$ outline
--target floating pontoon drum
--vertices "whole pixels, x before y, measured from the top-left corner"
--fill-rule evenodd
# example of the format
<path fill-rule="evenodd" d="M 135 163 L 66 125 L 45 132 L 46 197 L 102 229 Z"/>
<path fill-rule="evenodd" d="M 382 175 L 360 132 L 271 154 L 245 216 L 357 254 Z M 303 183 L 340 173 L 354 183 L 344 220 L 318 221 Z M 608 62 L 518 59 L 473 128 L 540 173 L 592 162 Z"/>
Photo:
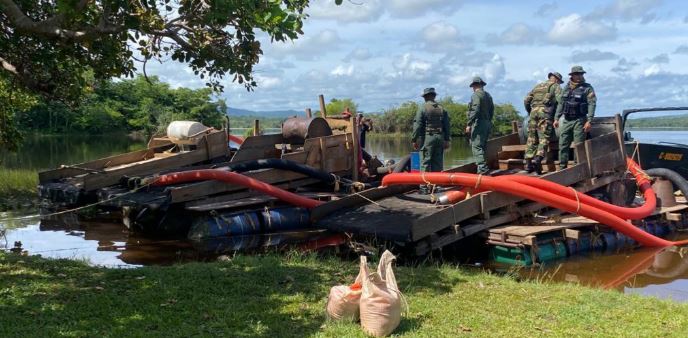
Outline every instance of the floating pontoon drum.
<path fill-rule="evenodd" d="M 328 123 L 325 119 L 318 117 L 311 118 L 299 117 L 293 117 L 286 120 L 282 125 L 282 134 L 286 142 L 293 144 L 303 144 L 306 138 L 310 138 L 328 136 L 332 135 L 332 130 Z"/>
<path fill-rule="evenodd" d="M 168 125 L 167 130 L 167 137 L 174 141 L 175 140 L 186 140 L 194 137 L 210 129 L 201 123 L 193 121 L 173 121 Z"/>

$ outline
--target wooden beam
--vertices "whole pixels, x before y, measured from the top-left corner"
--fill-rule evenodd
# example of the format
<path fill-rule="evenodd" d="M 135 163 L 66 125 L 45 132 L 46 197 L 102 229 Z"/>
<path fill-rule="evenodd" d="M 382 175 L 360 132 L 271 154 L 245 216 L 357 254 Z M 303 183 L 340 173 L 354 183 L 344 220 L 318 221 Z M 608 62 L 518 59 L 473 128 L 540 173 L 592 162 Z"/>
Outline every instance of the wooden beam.
<path fill-rule="evenodd" d="M 353 154 L 353 161 L 354 165 L 352 167 L 352 180 L 357 183 L 359 178 L 358 172 L 361 165 L 359 162 L 359 154 L 360 150 L 359 145 L 359 141 L 358 128 L 356 124 L 356 116 L 350 117 L 350 121 L 352 132 Z"/>
<path fill-rule="evenodd" d="M 257 136 L 261 134 L 260 131 L 260 121 L 257 119 L 254 120 L 253 129 L 253 136 Z"/>
<path fill-rule="evenodd" d="M 327 114 L 326 111 L 326 107 L 324 97 L 321 93 L 318 98 L 319 100 L 320 109 L 321 117 L 326 118 Z"/>
<path fill-rule="evenodd" d="M 312 112 L 310 108 L 306 108 L 305 111 L 307 118 L 312 118 Z"/>

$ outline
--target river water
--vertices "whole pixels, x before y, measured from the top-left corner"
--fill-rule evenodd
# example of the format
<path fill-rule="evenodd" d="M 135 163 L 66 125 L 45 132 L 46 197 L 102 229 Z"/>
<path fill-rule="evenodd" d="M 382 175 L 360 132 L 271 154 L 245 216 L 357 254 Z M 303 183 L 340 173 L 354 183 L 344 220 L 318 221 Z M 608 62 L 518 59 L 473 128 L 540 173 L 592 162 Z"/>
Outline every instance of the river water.
<path fill-rule="evenodd" d="M 118 221 L 76 219 L 68 215 L 54 220 L 38 220 L 36 209 L 22 212 L 0 212 L 0 229 L 5 229 L 4 237 L 0 235 L 0 247 L 12 248 L 16 242 L 21 242 L 21 248 L 31 254 L 39 254 L 45 257 L 79 259 L 87 260 L 90 264 L 114 267 L 132 267 L 154 264 L 170 264 L 184 261 L 212 259 L 216 256 L 209 254 L 220 245 L 230 249 L 244 247 L 255 249 L 277 244 L 305 241 L 306 237 L 321 236 L 323 233 L 268 235 L 238 238 L 229 243 L 192 243 L 181 241 L 150 239 L 131 233 Z M 542 281 L 569 282 L 614 289 L 628 293 L 637 293 L 688 302 L 688 253 L 683 249 L 671 248 L 666 250 L 641 249 L 621 252 L 603 253 L 573 257 L 541 267 L 518 271 L 521 276 Z M 27 138 L 18 154 L 0 153 L 0 170 L 7 168 L 19 168 L 41 170 L 69 163 L 77 163 L 115 154 L 145 148 L 144 141 L 123 136 L 54 136 L 32 136 Z M 402 158 L 411 151 L 411 143 L 407 138 L 370 135 L 367 139 L 367 150 L 382 160 Z M 666 142 L 687 143 L 688 131 L 637 131 L 632 131 L 633 137 L 643 142 Z M 455 138 L 450 149 L 445 154 L 445 166 L 449 167 L 472 161 L 467 139 Z"/>

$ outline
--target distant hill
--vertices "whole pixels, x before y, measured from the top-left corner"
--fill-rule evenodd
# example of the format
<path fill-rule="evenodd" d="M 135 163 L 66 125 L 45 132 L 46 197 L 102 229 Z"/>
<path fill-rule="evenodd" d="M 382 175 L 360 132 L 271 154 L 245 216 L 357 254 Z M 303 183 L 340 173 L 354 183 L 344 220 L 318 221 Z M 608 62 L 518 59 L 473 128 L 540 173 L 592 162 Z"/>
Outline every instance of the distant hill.
<path fill-rule="evenodd" d="M 648 117 L 633 119 L 628 119 L 627 123 L 627 127 L 634 128 L 688 128 L 688 114 L 683 114 L 681 115 L 674 115 L 664 116 Z"/>
<path fill-rule="evenodd" d="M 300 116 L 305 115 L 304 111 L 288 110 L 262 111 L 255 111 L 243 109 L 229 107 L 227 113 L 231 116 L 246 116 L 268 118 L 283 118 L 290 117 L 295 115 Z"/>

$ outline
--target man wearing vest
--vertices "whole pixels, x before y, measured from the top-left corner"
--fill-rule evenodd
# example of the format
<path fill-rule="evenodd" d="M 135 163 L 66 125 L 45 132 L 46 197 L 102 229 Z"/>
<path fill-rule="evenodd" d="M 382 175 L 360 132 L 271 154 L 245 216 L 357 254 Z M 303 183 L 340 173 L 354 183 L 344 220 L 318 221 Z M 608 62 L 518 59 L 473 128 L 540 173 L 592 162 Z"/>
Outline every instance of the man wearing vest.
<path fill-rule="evenodd" d="M 474 90 L 471 99 L 468 110 L 467 126 L 465 130 L 466 134 L 470 136 L 471 147 L 473 155 L 476 159 L 477 169 L 478 174 L 485 174 L 489 172 L 485 152 L 486 145 L 492 126 L 492 119 L 494 115 L 494 106 L 492 98 L 490 94 L 484 90 L 485 83 L 479 76 L 475 76 L 469 86 Z"/>
<path fill-rule="evenodd" d="M 529 113 L 529 119 L 527 133 L 527 146 L 525 157 L 527 164 L 526 169 L 528 173 L 536 172 L 538 175 L 542 174 L 542 167 L 541 163 L 548 149 L 552 131 L 552 122 L 557 105 L 557 99 L 560 95 L 561 91 L 560 84 L 563 83 L 561 74 L 557 72 L 548 73 L 548 81 L 537 84 L 528 94 L 525 98 L 524 103 L 526 111 Z"/>
<path fill-rule="evenodd" d="M 560 169 L 566 169 L 569 158 L 569 152 L 572 141 L 576 143 L 585 142 L 585 135 L 591 128 L 591 122 L 594 116 L 596 105 L 596 96 L 593 88 L 590 84 L 586 83 L 583 74 L 586 73 L 581 66 L 573 66 L 570 73 L 570 81 L 563 90 L 559 99 L 554 122 L 554 127 L 558 129 L 561 125 L 559 140 L 559 153 Z M 560 124 L 559 120 L 563 114 L 564 119 Z"/>
<path fill-rule="evenodd" d="M 422 156 L 421 170 L 429 172 L 438 172 L 443 170 L 443 150 L 449 148 L 450 136 L 450 127 L 448 114 L 441 105 L 435 102 L 436 93 L 434 88 L 425 88 L 422 95 L 425 101 L 424 107 L 418 111 L 415 117 L 412 138 L 414 151 L 420 148 Z"/>

